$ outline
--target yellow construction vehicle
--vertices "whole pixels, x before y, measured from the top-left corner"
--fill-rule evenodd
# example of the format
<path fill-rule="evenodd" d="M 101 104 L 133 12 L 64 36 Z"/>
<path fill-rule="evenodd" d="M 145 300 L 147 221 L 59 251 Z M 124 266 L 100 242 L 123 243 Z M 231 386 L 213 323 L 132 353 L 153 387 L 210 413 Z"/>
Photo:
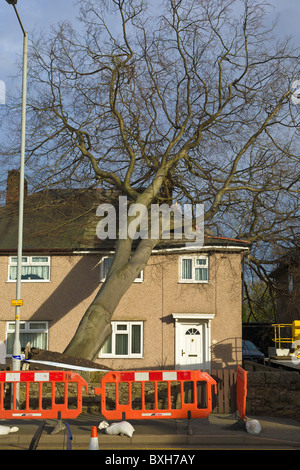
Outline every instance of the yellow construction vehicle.
<path fill-rule="evenodd" d="M 269 362 L 280 361 L 280 364 L 291 365 L 291 367 L 296 368 L 300 370 L 300 320 L 296 320 L 289 324 L 273 324 L 274 331 L 274 335 L 273 342 L 275 343 L 275 347 L 269 348 Z"/>

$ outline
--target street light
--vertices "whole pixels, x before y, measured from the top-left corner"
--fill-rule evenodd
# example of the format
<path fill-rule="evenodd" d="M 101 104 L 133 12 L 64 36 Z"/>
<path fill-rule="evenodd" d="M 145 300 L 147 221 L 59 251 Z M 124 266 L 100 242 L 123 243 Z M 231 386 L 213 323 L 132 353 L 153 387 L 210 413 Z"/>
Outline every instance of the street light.
<path fill-rule="evenodd" d="M 23 66 L 22 89 L 22 111 L 21 134 L 20 174 L 19 199 L 18 239 L 17 266 L 16 300 L 11 302 L 15 307 L 15 335 L 13 347 L 12 364 L 12 370 L 20 370 L 21 360 L 20 326 L 20 307 L 22 303 L 21 298 L 21 276 L 22 256 L 23 234 L 24 193 L 24 177 L 25 155 L 25 140 L 26 118 L 26 102 L 27 80 L 27 61 L 28 39 L 28 35 L 23 26 L 16 7 L 17 0 L 6 0 L 7 3 L 13 6 L 24 36 L 23 45 Z"/>

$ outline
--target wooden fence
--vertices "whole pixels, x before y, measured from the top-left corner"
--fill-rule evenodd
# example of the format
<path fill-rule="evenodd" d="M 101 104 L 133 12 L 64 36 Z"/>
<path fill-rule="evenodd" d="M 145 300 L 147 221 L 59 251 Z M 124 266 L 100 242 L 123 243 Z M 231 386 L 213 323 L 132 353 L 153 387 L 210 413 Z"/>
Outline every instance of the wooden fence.
<path fill-rule="evenodd" d="M 213 408 L 212 413 L 226 414 L 229 413 L 235 413 L 237 409 L 236 392 L 236 378 L 237 374 L 235 369 L 217 369 L 215 370 L 207 371 L 210 375 L 217 383 L 217 395 L 213 399 Z"/>

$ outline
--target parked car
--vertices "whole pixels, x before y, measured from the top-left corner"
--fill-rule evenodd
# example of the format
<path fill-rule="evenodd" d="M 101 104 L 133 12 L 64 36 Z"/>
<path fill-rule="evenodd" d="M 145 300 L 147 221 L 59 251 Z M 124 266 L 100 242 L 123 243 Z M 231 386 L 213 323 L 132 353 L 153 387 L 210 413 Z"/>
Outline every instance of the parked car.
<path fill-rule="evenodd" d="M 264 362 L 264 355 L 254 343 L 248 340 L 243 340 L 242 343 L 242 354 L 243 360 L 248 360 L 258 362 Z"/>

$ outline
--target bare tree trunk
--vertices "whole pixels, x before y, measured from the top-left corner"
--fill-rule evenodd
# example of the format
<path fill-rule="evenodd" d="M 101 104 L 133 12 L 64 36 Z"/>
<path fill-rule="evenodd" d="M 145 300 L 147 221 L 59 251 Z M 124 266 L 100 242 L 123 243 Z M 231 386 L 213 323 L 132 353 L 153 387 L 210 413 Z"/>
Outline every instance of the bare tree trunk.
<path fill-rule="evenodd" d="M 132 284 L 137 276 L 145 266 L 151 254 L 152 250 L 159 240 L 141 240 L 132 257 L 130 257 L 132 241 L 128 240 L 120 240 L 118 243 L 112 266 L 106 279 L 95 298 L 85 313 L 77 329 L 76 333 L 63 353 L 76 357 L 83 357 L 92 361 L 96 359 L 102 346 L 111 333 L 111 320 L 114 312 L 123 296 Z"/>

